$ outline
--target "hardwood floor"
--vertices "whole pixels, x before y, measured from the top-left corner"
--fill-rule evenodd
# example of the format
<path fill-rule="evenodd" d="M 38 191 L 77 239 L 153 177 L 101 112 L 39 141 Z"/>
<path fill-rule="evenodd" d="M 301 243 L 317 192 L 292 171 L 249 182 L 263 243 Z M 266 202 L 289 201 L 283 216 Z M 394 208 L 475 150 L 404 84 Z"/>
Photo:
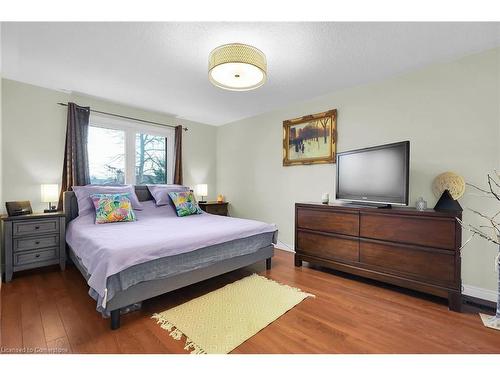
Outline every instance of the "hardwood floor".
<path fill-rule="evenodd" d="M 500 332 L 484 328 L 474 308 L 465 306 L 463 313 L 449 312 L 445 301 L 383 284 L 330 271 L 326 272 L 307 267 L 294 268 L 292 254 L 277 249 L 272 270 L 266 272 L 264 262 L 154 298 L 143 303 L 142 309 L 122 317 L 122 327 L 116 331 L 109 330 L 109 320 L 103 319 L 95 310 L 95 303 L 88 295 L 88 287 L 75 267 L 70 266 L 64 272 L 51 268 L 16 274 L 11 283 L 1 285 L 1 352 L 6 353 L 16 350 L 23 352 L 90 353 L 187 353 L 183 348 L 184 339 L 176 342 L 150 318 L 152 314 L 169 308 L 256 272 L 278 281 L 315 294 L 317 298 L 308 298 L 237 348 L 232 353 L 500 353 Z"/>

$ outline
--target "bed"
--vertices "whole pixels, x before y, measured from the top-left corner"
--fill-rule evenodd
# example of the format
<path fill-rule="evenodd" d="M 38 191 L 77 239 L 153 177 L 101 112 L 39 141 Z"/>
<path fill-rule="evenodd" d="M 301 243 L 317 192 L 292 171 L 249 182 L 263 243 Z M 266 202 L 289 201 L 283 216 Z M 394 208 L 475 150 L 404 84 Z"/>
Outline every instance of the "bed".
<path fill-rule="evenodd" d="M 265 260 L 267 269 L 271 268 L 271 259 L 274 254 L 274 245 L 277 240 L 277 230 L 275 226 L 257 221 L 212 215 L 206 213 L 178 218 L 172 205 L 157 207 L 147 187 L 143 186 L 136 186 L 135 191 L 139 200 L 143 205 L 143 210 L 136 211 L 137 221 L 128 223 L 94 224 L 95 214 L 78 215 L 78 204 L 74 192 L 64 192 L 64 210 L 66 218 L 66 241 L 69 257 L 89 284 L 89 294 L 96 302 L 98 311 L 106 317 L 110 315 L 111 329 L 118 329 L 120 325 L 120 315 L 132 306 L 150 298 Z"/>

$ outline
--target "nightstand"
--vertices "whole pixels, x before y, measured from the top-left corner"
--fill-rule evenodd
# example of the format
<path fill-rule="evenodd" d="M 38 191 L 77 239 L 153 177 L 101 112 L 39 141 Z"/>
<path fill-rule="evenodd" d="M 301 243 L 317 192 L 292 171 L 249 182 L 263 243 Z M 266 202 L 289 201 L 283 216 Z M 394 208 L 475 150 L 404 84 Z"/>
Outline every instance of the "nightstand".
<path fill-rule="evenodd" d="M 63 211 L 58 212 L 33 214 L 18 216 L 1 216 L 1 222 L 3 251 L 2 254 L 6 282 L 11 281 L 13 272 L 41 267 L 56 264 L 60 265 L 61 270 L 65 269 L 66 254 L 65 251 L 65 217 Z"/>
<path fill-rule="evenodd" d="M 198 202 L 198 204 L 202 210 L 208 213 L 216 215 L 224 216 L 228 216 L 228 202 L 224 202 L 220 203 L 214 201 L 212 202 Z"/>

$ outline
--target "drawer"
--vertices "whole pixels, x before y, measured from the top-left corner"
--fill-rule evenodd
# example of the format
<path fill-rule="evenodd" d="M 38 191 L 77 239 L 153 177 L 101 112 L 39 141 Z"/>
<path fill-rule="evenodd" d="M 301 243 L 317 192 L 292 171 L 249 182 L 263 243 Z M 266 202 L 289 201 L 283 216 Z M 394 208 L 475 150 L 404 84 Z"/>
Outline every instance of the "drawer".
<path fill-rule="evenodd" d="M 307 254 L 325 259 L 345 261 L 353 261 L 357 262 L 359 259 L 359 240 L 343 236 L 331 235 L 325 235 L 303 231 L 297 231 L 297 248 L 298 252 Z"/>
<path fill-rule="evenodd" d="M 420 245 L 454 250 L 455 246 L 455 223 L 454 219 L 435 218 L 399 215 L 371 214 L 361 213 L 360 218 L 360 236 L 369 238 Z"/>
<path fill-rule="evenodd" d="M 59 248 L 49 248 L 41 250 L 29 252 L 22 252 L 14 253 L 14 266 L 19 266 L 28 264 L 32 263 L 43 262 L 53 260 L 58 260 L 59 256 Z"/>
<path fill-rule="evenodd" d="M 227 215 L 227 207 L 225 206 L 207 206 L 206 208 L 206 212 L 211 214 L 220 215 Z"/>
<path fill-rule="evenodd" d="M 399 245 L 394 244 L 361 240 L 360 245 L 360 262 L 364 264 L 378 267 L 389 273 L 406 275 L 412 278 L 427 281 L 432 280 L 437 283 L 443 285 L 451 285 L 455 280 L 454 270 L 455 262 L 454 253 L 441 250 L 428 249 L 420 247 Z"/>
<path fill-rule="evenodd" d="M 13 223 L 13 236 L 34 235 L 40 233 L 59 232 L 59 218 L 52 218 L 50 219 L 36 220 L 24 220 Z"/>
<path fill-rule="evenodd" d="M 297 217 L 296 219 L 298 228 L 349 235 L 358 236 L 359 234 L 359 214 L 356 212 L 343 212 L 324 209 L 318 209 L 298 208 L 296 213 Z"/>
<path fill-rule="evenodd" d="M 20 251 L 24 251 L 49 247 L 57 247 L 59 244 L 59 235 L 50 235 L 46 236 L 26 237 L 15 238 L 13 241 L 13 251 L 16 252 Z"/>

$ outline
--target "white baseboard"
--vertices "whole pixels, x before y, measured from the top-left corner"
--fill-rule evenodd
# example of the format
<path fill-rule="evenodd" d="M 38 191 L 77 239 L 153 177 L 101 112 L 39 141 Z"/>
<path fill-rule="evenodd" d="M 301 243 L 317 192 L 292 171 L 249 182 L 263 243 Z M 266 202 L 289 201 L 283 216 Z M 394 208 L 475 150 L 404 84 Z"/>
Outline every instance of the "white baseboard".
<path fill-rule="evenodd" d="M 294 253 L 295 253 L 294 249 L 289 245 L 283 242 L 278 240 L 278 244 L 277 242 L 276 247 L 282 250 L 288 251 Z"/>
<path fill-rule="evenodd" d="M 481 288 L 475 286 L 463 284 L 463 294 L 469 296 L 478 298 L 489 301 L 496 302 L 497 302 L 497 291 Z"/>

